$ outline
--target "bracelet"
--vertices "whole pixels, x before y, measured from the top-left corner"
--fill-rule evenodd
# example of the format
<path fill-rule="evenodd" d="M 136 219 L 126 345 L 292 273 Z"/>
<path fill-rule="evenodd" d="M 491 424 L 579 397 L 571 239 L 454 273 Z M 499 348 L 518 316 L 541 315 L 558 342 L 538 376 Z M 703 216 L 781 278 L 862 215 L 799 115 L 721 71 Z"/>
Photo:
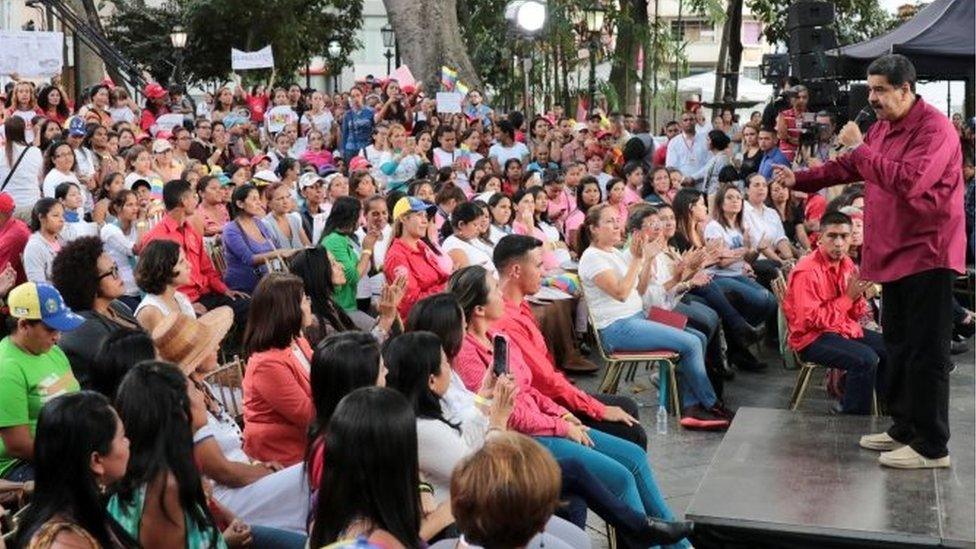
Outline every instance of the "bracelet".
<path fill-rule="evenodd" d="M 475 394 L 473 398 L 475 403 L 480 405 L 489 406 L 491 405 L 491 401 L 482 396 L 478 394 Z"/>
<path fill-rule="evenodd" d="M 361 255 L 370 255 L 374 252 L 370 249 L 364 249 L 361 251 Z"/>
<path fill-rule="evenodd" d="M 419 485 L 419 491 L 422 493 L 427 493 L 432 494 L 434 493 L 433 486 L 430 484 L 426 482 L 421 482 Z"/>

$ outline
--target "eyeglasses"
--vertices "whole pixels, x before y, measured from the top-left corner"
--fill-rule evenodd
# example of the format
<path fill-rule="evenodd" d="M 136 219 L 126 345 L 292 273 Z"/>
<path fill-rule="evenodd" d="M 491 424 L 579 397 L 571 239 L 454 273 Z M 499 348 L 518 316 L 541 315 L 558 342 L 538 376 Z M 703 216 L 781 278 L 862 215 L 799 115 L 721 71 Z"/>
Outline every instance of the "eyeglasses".
<path fill-rule="evenodd" d="M 120 278 L 119 270 L 117 265 L 113 265 L 112 269 L 105 273 L 99 275 L 98 279 L 99 281 L 105 278 L 110 276 L 117 279 Z"/>

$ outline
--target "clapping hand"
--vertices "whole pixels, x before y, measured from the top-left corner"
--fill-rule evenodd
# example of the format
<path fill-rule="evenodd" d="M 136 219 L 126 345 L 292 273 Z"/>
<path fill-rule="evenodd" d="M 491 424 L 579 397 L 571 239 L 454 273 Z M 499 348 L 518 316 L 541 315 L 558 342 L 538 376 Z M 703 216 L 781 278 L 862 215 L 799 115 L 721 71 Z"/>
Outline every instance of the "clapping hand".
<path fill-rule="evenodd" d="M 644 245 L 646 241 L 646 237 L 640 233 L 635 233 L 632 237 L 630 243 L 630 251 L 633 258 L 638 259 L 644 259 Z"/>
<path fill-rule="evenodd" d="M 847 285 L 846 294 L 853 302 L 857 300 L 864 295 L 867 290 L 873 286 L 873 282 L 861 279 L 859 272 L 851 275 Z"/>
<path fill-rule="evenodd" d="M 8 261 L 0 272 L 0 297 L 5 296 L 14 287 L 16 280 L 16 272 L 12 265 Z"/>
<path fill-rule="evenodd" d="M 391 317 L 397 314 L 399 305 L 405 293 L 407 282 L 407 278 L 406 274 L 401 272 L 397 274 L 393 282 L 384 284 L 377 304 L 377 308 L 380 318 L 386 318 Z"/>

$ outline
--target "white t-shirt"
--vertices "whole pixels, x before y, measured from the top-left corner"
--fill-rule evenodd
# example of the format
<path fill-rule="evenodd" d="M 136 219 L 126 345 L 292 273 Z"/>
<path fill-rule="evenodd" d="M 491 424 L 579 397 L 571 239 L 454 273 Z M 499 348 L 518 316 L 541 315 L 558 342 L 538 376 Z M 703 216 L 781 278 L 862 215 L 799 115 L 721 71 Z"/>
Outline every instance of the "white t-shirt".
<path fill-rule="evenodd" d="M 491 251 L 487 245 L 478 239 L 472 239 L 472 241 L 465 241 L 453 234 L 445 239 L 441 247 L 444 252 L 448 253 L 453 250 L 459 250 L 465 253 L 469 265 L 477 265 L 483 267 L 495 276 L 497 272 L 491 256 Z"/>
<path fill-rule="evenodd" d="M 704 237 L 706 241 L 716 238 L 721 238 L 730 250 L 735 250 L 744 247 L 744 240 L 743 235 L 738 229 L 732 228 L 727 228 L 723 226 L 715 220 L 711 220 L 706 226 L 704 230 Z M 743 274 L 745 261 L 739 261 L 726 267 L 712 266 L 707 270 L 716 276 L 738 276 Z"/>
<path fill-rule="evenodd" d="M 128 234 L 123 233 L 122 228 L 113 223 L 108 223 L 101 227 L 100 235 L 104 244 L 105 250 L 114 261 L 119 270 L 119 274 L 123 282 L 126 295 L 140 295 L 140 291 L 134 279 L 134 267 L 136 257 L 132 250 L 138 236 L 134 222 Z"/>
<path fill-rule="evenodd" d="M 579 260 L 578 271 L 584 292 L 597 329 L 603 329 L 620 319 L 632 316 L 643 309 L 642 301 L 636 287 L 636 281 L 623 302 L 616 300 L 597 286 L 595 282 L 596 276 L 605 271 L 611 270 L 621 280 L 626 274 L 629 266 L 623 253 L 616 249 L 606 251 L 590 246 L 584 252 Z"/>
<path fill-rule="evenodd" d="M 314 115 L 309 111 L 303 114 L 300 123 L 302 127 L 307 126 L 318 131 L 322 132 L 327 140 L 330 133 L 331 129 L 335 122 L 334 116 L 332 114 L 329 110 L 324 110 L 323 112 L 316 115 Z"/>
<path fill-rule="evenodd" d="M 17 168 L 4 189 L 5 192 L 11 195 L 17 208 L 32 207 L 41 197 L 40 177 L 43 164 L 43 155 L 37 147 L 29 146 Z M 15 143 L 12 148 L 12 157 L 9 166 L 4 152 L 0 149 L 0 184 L 6 179 L 12 167 L 17 161 L 25 147 Z"/>
<path fill-rule="evenodd" d="M 43 181 L 42 188 L 44 197 L 54 198 L 57 186 L 62 183 L 69 182 L 76 184 L 81 189 L 83 188 L 78 178 L 73 172 L 66 174 L 61 172 L 56 168 L 54 168 L 46 175 Z"/>
<path fill-rule="evenodd" d="M 530 155 L 530 152 L 524 143 L 516 142 L 510 147 L 505 147 L 498 143 L 493 144 L 489 150 L 488 157 L 495 157 L 500 167 L 503 168 L 509 159 L 514 158 L 519 160 L 524 163 Z"/>
<path fill-rule="evenodd" d="M 787 238 L 784 231 L 782 222 L 776 210 L 770 207 L 762 205 L 761 209 L 753 206 L 747 200 L 743 205 L 743 223 L 749 233 L 751 241 L 757 246 L 765 236 L 769 244 L 774 246 L 779 242 Z"/>
<path fill-rule="evenodd" d="M 33 119 L 38 116 L 38 112 L 35 110 L 19 110 L 12 112 L 11 116 L 16 116 L 22 118 L 25 124 L 25 140 L 29 143 L 33 142 L 34 138 L 34 129 L 32 123 Z"/>

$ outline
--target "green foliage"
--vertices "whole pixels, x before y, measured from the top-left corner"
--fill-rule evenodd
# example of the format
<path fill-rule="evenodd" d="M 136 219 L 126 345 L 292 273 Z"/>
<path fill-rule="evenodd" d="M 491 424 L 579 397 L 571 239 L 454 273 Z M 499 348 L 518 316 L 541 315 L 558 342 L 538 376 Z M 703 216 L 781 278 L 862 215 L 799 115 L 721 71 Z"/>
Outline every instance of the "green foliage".
<path fill-rule="evenodd" d="M 148 7 L 144 0 L 109 0 L 115 5 L 115 12 L 105 27 L 108 38 L 120 51 L 146 70 L 159 82 L 167 82 L 172 76 L 175 53 L 169 41 L 169 34 L 174 25 L 183 25 L 189 34 L 184 56 L 184 78 L 189 82 L 224 80 L 231 73 L 230 48 L 251 51 L 272 44 L 277 75 L 292 75 L 313 56 L 327 56 L 328 42 L 338 40 L 343 49 L 343 58 L 358 47 L 355 35 L 362 23 L 362 0 L 173 0 L 161 8 Z M 265 78 L 269 71 L 248 71 L 242 74 L 250 79 Z"/>
<path fill-rule="evenodd" d="M 886 12 L 880 5 L 878 0 L 834 0 L 836 28 L 839 44 L 851 44 L 872 38 L 891 30 L 898 22 L 896 17 Z M 746 0 L 746 6 L 763 22 L 765 38 L 771 43 L 786 42 L 788 35 L 785 28 L 786 22 L 785 12 L 792 0 Z"/>

